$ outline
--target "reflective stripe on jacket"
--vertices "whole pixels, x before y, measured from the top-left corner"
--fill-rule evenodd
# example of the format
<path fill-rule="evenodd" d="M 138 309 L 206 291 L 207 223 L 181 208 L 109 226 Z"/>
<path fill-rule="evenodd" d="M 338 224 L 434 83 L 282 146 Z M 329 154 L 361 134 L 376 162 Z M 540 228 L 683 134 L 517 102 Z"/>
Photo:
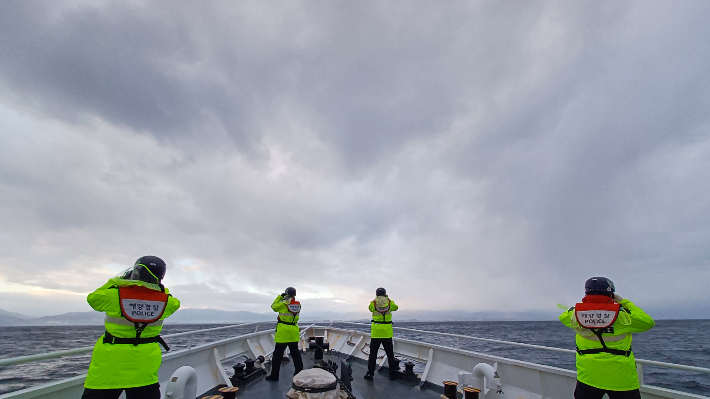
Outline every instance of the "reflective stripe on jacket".
<path fill-rule="evenodd" d="M 379 324 L 375 322 L 392 322 L 392 311 L 396 311 L 399 307 L 393 301 L 389 300 L 389 310 L 383 314 L 377 311 L 374 301 L 370 301 L 368 309 L 372 314 L 372 320 L 374 321 L 371 326 L 371 338 L 393 338 L 393 331 L 392 324 Z"/>
<path fill-rule="evenodd" d="M 577 379 L 581 382 L 600 389 L 620 391 L 633 390 L 639 388 L 639 384 L 633 352 L 628 356 L 609 354 L 611 353 L 583 354 L 576 353 Z M 616 320 L 612 326 L 613 332 L 602 332 L 602 338 L 608 348 L 625 351 L 631 350 L 632 337 L 631 333 L 647 331 L 655 325 L 653 319 L 629 300 L 625 299 L 620 302 L 622 308 L 621 312 L 628 311 L 630 318 L 630 324 L 626 325 L 621 322 L 620 318 Z M 594 349 L 602 348 L 602 344 L 597 336 L 589 330 L 577 325 L 573 307 L 559 316 L 560 321 L 568 327 L 575 329 L 576 333 L 576 345 L 579 350 Z"/>
<path fill-rule="evenodd" d="M 285 299 L 279 294 L 273 302 L 271 306 L 272 310 L 279 313 L 278 320 L 283 322 L 277 322 L 275 336 L 275 343 L 283 343 L 298 342 L 300 339 L 300 331 L 297 323 L 299 319 L 298 314 L 291 313 L 288 309 L 287 303 L 290 303 L 291 298 Z"/>
<path fill-rule="evenodd" d="M 138 387 L 158 383 L 158 370 L 160 366 L 162 357 L 159 343 L 153 343 L 136 345 L 118 344 L 103 344 L 103 334 L 95 344 L 89 369 L 84 386 L 93 389 L 113 389 Z M 118 281 L 112 278 L 108 283 L 88 295 L 87 300 L 89 304 L 94 310 L 106 313 L 105 328 L 113 336 L 123 338 L 134 338 L 136 334 L 135 325 L 122 317 L 118 291 L 116 284 L 139 284 L 139 282 Z M 179 300 L 170 296 L 164 312 L 160 320 L 150 324 L 143 330 L 141 337 L 148 338 L 158 336 L 162 329 L 162 321 L 174 313 L 180 306 Z M 170 293 L 166 287 L 165 292 Z"/>

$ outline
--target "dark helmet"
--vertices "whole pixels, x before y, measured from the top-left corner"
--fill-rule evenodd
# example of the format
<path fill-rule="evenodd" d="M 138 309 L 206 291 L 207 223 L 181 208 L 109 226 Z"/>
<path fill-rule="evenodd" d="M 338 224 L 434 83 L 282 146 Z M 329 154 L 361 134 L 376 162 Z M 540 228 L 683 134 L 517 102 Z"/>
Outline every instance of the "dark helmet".
<path fill-rule="evenodd" d="M 159 283 L 164 278 L 166 271 L 166 264 L 161 258 L 154 256 L 143 256 L 136 261 L 134 266 L 132 280 L 139 280 L 150 283 Z"/>
<path fill-rule="evenodd" d="M 294 297 L 296 296 L 296 289 L 292 287 L 288 287 L 287 289 L 286 287 L 285 293 L 287 296 Z"/>
<path fill-rule="evenodd" d="M 377 288 L 376 292 L 376 296 L 382 296 L 386 295 L 386 291 L 385 288 L 379 287 L 381 288 Z"/>
<path fill-rule="evenodd" d="M 615 289 L 613 282 L 607 278 L 603 277 L 592 277 L 585 282 L 585 295 L 605 295 L 610 297 L 614 295 Z"/>

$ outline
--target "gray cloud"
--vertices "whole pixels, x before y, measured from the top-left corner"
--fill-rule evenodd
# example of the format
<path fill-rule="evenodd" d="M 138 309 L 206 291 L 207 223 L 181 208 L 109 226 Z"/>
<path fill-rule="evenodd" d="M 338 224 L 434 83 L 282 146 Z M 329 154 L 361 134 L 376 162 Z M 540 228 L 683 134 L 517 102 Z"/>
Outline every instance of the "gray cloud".
<path fill-rule="evenodd" d="M 587 276 L 607 274 L 634 299 L 655 305 L 697 303 L 710 277 L 705 245 L 710 235 L 706 177 L 710 171 L 708 52 L 705 2 L 604 4 L 508 3 L 393 4 L 336 2 L 317 6 L 295 2 L 133 4 L 109 1 L 101 4 L 3 3 L 0 18 L 0 242 L 0 291 L 8 293 L 26 286 L 85 293 L 143 253 L 164 256 L 172 266 L 167 281 L 183 292 L 185 307 L 224 306 L 225 298 L 241 298 L 231 305 L 254 311 L 287 285 L 295 285 L 317 306 L 354 311 L 383 284 L 404 307 L 479 310 L 505 308 L 548 309 L 559 301 L 575 301 Z M 660 279 L 683 297 L 657 296 L 643 288 Z M 44 292 L 27 296 L 27 302 L 39 304 Z"/>

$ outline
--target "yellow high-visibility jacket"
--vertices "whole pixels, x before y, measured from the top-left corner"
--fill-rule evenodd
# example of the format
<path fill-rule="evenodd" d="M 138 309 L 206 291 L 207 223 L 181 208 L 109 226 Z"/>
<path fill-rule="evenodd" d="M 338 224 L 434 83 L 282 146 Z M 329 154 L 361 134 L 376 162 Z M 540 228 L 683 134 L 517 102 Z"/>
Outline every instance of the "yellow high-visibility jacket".
<path fill-rule="evenodd" d="M 368 309 L 372 313 L 371 338 L 393 338 L 393 330 L 391 322 L 392 320 L 392 311 L 396 311 L 399 307 L 393 301 L 389 300 L 389 310 L 383 313 L 378 312 L 375 303 L 377 298 L 370 302 Z"/>
<path fill-rule="evenodd" d="M 607 353 L 587 354 L 576 353 L 577 379 L 581 382 L 594 387 L 607 390 L 622 391 L 633 390 L 639 388 L 639 384 L 633 352 L 628 356 Z M 625 311 L 630 318 L 630 323 L 626 324 L 621 322 L 622 317 L 618 317 L 612 326 L 613 332 L 601 334 L 606 346 L 611 349 L 626 351 L 631 350 L 632 334 L 649 330 L 655 325 L 654 320 L 647 314 L 626 298 L 619 302 L 621 306 L 620 313 Z M 576 321 L 574 308 L 570 308 L 559 316 L 560 322 L 576 331 L 576 343 L 578 350 L 595 349 L 603 347 L 598 337 L 589 330 L 582 327 Z"/>
<path fill-rule="evenodd" d="M 283 343 L 298 342 L 300 339 L 300 331 L 297 323 L 300 315 L 291 313 L 288 308 L 287 304 L 291 301 L 290 297 L 285 298 L 279 294 L 273 302 L 271 306 L 272 310 L 279 313 L 277 327 L 276 325 L 275 340 L 276 343 Z"/>
<path fill-rule="evenodd" d="M 159 343 L 149 343 L 136 345 L 126 344 L 113 344 L 103 343 L 103 334 L 95 344 L 89 369 L 84 386 L 91 389 L 111 389 L 139 387 L 158 383 L 158 370 L 161 364 L 162 357 Z M 136 328 L 122 316 L 119 301 L 119 286 L 140 285 L 149 287 L 153 286 L 139 281 L 134 281 L 115 278 L 88 295 L 87 300 L 90 306 L 97 311 L 104 312 L 110 318 L 125 320 L 125 324 L 118 324 L 109 321 L 105 321 L 105 329 L 112 335 L 119 338 L 136 338 Z M 176 298 L 169 296 L 161 321 L 173 314 L 180 306 L 180 301 Z M 162 325 L 146 327 L 141 334 L 141 338 L 148 338 L 158 336 L 162 329 Z M 167 287 L 164 292 L 169 294 Z"/>

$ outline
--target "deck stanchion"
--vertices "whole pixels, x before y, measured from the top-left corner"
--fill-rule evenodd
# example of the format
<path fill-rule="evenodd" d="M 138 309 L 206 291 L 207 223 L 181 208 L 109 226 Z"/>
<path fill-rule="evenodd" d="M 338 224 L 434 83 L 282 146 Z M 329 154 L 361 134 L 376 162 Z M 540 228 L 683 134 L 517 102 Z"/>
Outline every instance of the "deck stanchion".
<path fill-rule="evenodd" d="M 195 334 L 191 334 L 189 335 L 188 350 L 192 349 L 193 335 Z"/>

